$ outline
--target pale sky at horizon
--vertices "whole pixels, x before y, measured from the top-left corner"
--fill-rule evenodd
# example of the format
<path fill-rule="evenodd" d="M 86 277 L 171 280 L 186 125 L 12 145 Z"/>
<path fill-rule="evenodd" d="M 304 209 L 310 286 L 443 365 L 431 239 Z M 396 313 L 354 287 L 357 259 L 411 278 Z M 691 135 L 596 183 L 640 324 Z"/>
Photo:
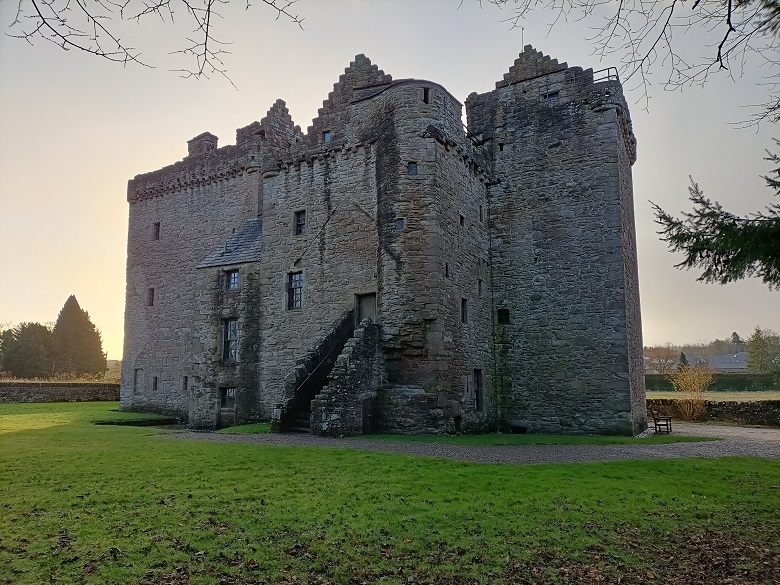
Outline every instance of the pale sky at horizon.
<path fill-rule="evenodd" d="M 164 54 L 171 49 L 169 29 L 158 23 L 125 29 L 159 68 L 117 65 L 40 41 L 33 46 L 0 34 L 0 254 L 0 322 L 54 321 L 68 296 L 73 293 L 100 330 L 109 359 L 120 359 L 122 349 L 127 219 L 126 187 L 128 178 L 175 163 L 187 154 L 187 140 L 207 130 L 218 136 L 220 146 L 235 144 L 235 129 L 261 119 L 277 98 L 284 99 L 296 124 L 306 129 L 336 80 L 356 54 L 363 53 L 393 78 L 421 78 L 440 83 L 462 102 L 470 92 L 489 92 L 513 63 L 524 43 L 571 65 L 600 69 L 619 64 L 592 57 L 591 32 L 580 22 L 559 23 L 548 36 L 546 25 L 554 17 L 541 12 L 521 30 L 510 30 L 495 7 L 478 8 L 476 0 L 447 0 L 377 2 L 368 0 L 300 1 L 296 9 L 305 19 L 302 31 L 258 4 L 247 13 L 227 7 L 224 36 L 232 38 L 227 66 L 238 91 L 223 79 L 186 80 L 167 70 L 178 65 Z M 707 195 L 738 214 L 757 210 L 773 199 L 760 176 L 772 170 L 763 157 L 779 133 L 773 125 L 740 130 L 729 124 L 749 117 L 743 106 L 764 101 L 760 72 L 752 68 L 734 82 L 721 74 L 704 86 L 671 93 L 662 88 L 660 70 L 652 87 L 648 112 L 643 109 L 642 92 L 624 84 L 639 150 L 633 170 L 644 344 L 692 343 L 727 337 L 735 330 L 747 338 L 756 325 L 780 331 L 780 294 L 754 279 L 724 286 L 697 283 L 697 271 L 678 271 L 672 267 L 678 260 L 658 238 L 649 199 L 676 214 L 691 206 L 687 200 L 688 175 L 693 176 Z M 0 22 L 6 31 L 17 4 L 0 1 Z M 692 34 L 678 41 L 704 54 L 711 50 Z"/>

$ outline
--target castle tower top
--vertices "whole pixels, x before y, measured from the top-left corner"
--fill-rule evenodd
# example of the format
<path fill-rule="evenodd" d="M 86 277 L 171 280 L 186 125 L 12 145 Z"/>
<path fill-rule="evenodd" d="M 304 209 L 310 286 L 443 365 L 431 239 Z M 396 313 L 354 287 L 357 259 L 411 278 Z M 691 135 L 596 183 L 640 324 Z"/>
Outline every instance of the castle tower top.
<path fill-rule="evenodd" d="M 569 67 L 565 62 L 559 64 L 557 60 L 536 50 L 530 45 L 526 45 L 523 51 L 514 62 L 513 66 L 509 70 L 504 76 L 503 80 L 496 83 L 496 88 L 504 87 L 512 83 L 523 81 L 551 73 L 565 70 Z"/>

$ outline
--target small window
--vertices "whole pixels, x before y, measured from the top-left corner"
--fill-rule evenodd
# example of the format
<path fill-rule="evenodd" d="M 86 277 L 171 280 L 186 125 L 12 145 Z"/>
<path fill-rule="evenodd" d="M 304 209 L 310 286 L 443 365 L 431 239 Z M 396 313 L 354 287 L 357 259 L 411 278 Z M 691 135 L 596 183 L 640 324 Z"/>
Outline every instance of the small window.
<path fill-rule="evenodd" d="M 497 311 L 497 320 L 498 324 L 506 325 L 510 323 L 509 309 L 505 308 L 498 308 Z"/>
<path fill-rule="evenodd" d="M 185 393 L 188 392 L 189 388 L 188 376 L 183 376 L 182 384 L 182 388 Z"/>
<path fill-rule="evenodd" d="M 134 393 L 138 394 L 142 391 L 143 387 L 143 383 L 144 373 L 143 369 L 138 368 L 134 369 L 133 386 Z"/>
<path fill-rule="evenodd" d="M 445 263 L 445 277 L 449 278 L 449 267 L 448 263 Z"/>
<path fill-rule="evenodd" d="M 322 137 L 323 135 L 323 142 L 326 143 L 330 143 L 332 139 L 332 136 L 330 131 L 324 131 Z"/>
<path fill-rule="evenodd" d="M 231 387 L 229 388 L 220 388 L 220 408 L 235 408 L 236 392 L 236 387 Z"/>
<path fill-rule="evenodd" d="M 482 279 L 478 279 L 477 284 L 478 291 L 478 295 L 481 297 L 482 296 L 483 288 L 483 281 Z"/>
<path fill-rule="evenodd" d="M 425 87 L 427 88 L 423 88 L 423 101 L 426 105 L 430 103 L 430 88 Z"/>
<path fill-rule="evenodd" d="M 239 353 L 239 324 L 237 318 L 224 319 L 223 326 L 223 347 L 222 358 L 224 363 L 234 363 L 238 361 Z"/>
<path fill-rule="evenodd" d="M 407 162 L 407 172 L 408 176 L 416 176 L 418 173 L 418 169 L 417 162 Z"/>
<path fill-rule="evenodd" d="M 157 376 L 152 377 L 152 391 L 157 393 L 159 385 L 159 380 Z"/>
<path fill-rule="evenodd" d="M 502 152 L 504 151 L 504 145 L 503 143 L 499 143 L 498 145 L 499 147 L 499 151 Z"/>
<path fill-rule="evenodd" d="M 152 233 L 153 240 L 159 240 L 160 238 L 160 222 L 157 222 L 153 223 L 153 235 Z"/>
<path fill-rule="evenodd" d="M 543 94 L 542 95 L 542 100 L 546 102 L 553 103 L 557 102 L 559 97 L 559 92 L 557 91 L 550 91 L 552 92 L 547 92 Z"/>
<path fill-rule="evenodd" d="M 231 270 L 225 272 L 225 290 L 239 290 L 239 270 Z"/>
<path fill-rule="evenodd" d="M 461 303 L 461 322 L 465 324 L 466 323 L 468 323 L 468 300 L 464 298 L 462 298 Z"/>
<path fill-rule="evenodd" d="M 480 205 L 479 208 L 479 221 L 482 222 L 484 221 L 484 210 L 482 205 Z"/>
<path fill-rule="evenodd" d="M 462 228 L 465 224 L 465 217 L 462 215 L 460 215 L 460 226 L 462 226 Z"/>
<path fill-rule="evenodd" d="M 475 403 L 475 410 L 478 412 L 482 412 L 484 408 L 483 374 L 481 369 L 475 369 L 473 373 L 473 383 Z"/>
<path fill-rule="evenodd" d="M 155 302 L 155 289 L 153 288 L 148 288 L 147 291 L 147 306 L 154 306 Z"/>
<path fill-rule="evenodd" d="M 295 211 L 294 218 L 294 235 L 305 235 L 307 231 L 306 216 L 306 210 Z"/>
<path fill-rule="evenodd" d="M 288 299 L 287 306 L 288 310 L 299 309 L 303 307 L 303 289 L 304 281 L 302 272 L 288 273 Z"/>
<path fill-rule="evenodd" d="M 395 227 L 396 231 L 403 231 L 405 228 L 405 219 L 403 218 L 396 218 L 395 223 Z"/>

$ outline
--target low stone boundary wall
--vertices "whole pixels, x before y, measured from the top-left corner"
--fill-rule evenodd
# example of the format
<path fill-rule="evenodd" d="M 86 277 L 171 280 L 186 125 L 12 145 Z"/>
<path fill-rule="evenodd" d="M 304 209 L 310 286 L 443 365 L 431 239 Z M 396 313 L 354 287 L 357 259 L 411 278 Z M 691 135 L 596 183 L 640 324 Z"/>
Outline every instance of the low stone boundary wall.
<path fill-rule="evenodd" d="M 705 401 L 705 420 L 717 422 L 727 422 L 745 425 L 780 426 L 780 400 L 766 401 L 737 402 L 727 401 Z M 647 407 L 658 411 L 662 414 L 679 420 L 681 418 L 677 401 L 672 399 L 653 399 L 647 401 Z"/>
<path fill-rule="evenodd" d="M 119 384 L 112 384 L 98 383 L 94 384 L 86 383 L 36 382 L 0 382 L 0 403 L 32 403 L 55 402 L 106 401 L 119 401 Z"/>

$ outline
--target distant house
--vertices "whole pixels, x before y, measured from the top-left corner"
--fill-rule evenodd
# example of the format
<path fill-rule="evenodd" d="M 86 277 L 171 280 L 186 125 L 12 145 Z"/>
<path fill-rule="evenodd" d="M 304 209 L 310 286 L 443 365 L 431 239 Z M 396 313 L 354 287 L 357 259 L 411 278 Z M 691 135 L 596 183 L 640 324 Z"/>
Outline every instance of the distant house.
<path fill-rule="evenodd" d="M 748 352 L 739 352 L 735 354 L 719 355 L 709 356 L 709 364 L 711 368 L 717 371 L 727 373 L 743 373 L 747 371 L 748 359 Z"/>

